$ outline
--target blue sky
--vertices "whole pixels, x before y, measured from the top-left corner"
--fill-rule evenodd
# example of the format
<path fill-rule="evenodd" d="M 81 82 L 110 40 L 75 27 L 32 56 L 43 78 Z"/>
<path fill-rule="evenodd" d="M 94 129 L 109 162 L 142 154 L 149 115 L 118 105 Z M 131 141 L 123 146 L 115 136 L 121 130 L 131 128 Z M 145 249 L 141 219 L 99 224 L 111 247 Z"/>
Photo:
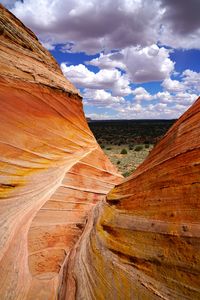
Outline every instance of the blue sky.
<path fill-rule="evenodd" d="M 169 119 L 178 117 L 199 97 L 200 87 L 200 20 L 199 16 L 200 6 L 200 0 L 101 0 L 90 0 L 86 1 L 80 0 L 2 0 L 0 2 L 8 8 L 23 22 L 36 33 L 42 43 L 52 54 L 60 65 L 64 75 L 76 85 L 83 97 L 85 114 L 93 119 L 123 119 L 162 118 Z"/>

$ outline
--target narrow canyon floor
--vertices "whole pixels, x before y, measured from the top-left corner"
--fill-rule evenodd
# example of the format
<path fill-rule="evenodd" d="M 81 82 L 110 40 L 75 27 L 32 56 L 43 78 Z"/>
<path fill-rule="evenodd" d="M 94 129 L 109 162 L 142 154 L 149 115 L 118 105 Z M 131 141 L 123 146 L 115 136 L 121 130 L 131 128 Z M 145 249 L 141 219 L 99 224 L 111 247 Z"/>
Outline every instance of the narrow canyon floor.
<path fill-rule="evenodd" d="M 129 176 L 145 159 L 151 151 L 153 149 L 154 145 L 150 144 L 142 144 L 133 146 L 125 145 L 113 145 L 109 144 L 102 147 L 105 153 L 109 158 L 113 164 L 117 167 L 118 171 L 125 177 Z"/>

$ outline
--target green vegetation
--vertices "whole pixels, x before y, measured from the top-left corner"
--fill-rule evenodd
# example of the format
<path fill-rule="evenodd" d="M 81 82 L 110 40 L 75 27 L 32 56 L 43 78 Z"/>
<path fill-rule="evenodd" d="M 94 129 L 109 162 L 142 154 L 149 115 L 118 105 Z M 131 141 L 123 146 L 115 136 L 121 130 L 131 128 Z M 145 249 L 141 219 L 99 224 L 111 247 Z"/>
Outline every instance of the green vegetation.
<path fill-rule="evenodd" d="M 114 145 L 112 146 L 112 150 L 108 150 L 106 149 L 110 147 L 108 144 L 104 150 L 106 154 L 114 165 L 116 166 L 119 171 L 122 174 L 126 177 L 133 173 L 133 172 L 144 160 L 153 146 L 154 145 L 150 145 L 148 150 L 144 146 L 143 144 L 143 150 L 136 152 L 138 151 L 131 150 L 133 151 L 127 151 L 127 149 L 128 145 L 120 145 L 122 146 Z M 127 154 L 121 154 L 121 153 L 124 148 L 127 152 Z"/>
<path fill-rule="evenodd" d="M 122 174 L 124 177 L 128 177 L 129 176 L 133 173 L 135 169 L 130 169 Z"/>
<path fill-rule="evenodd" d="M 107 121 L 92 121 L 88 124 L 93 133 L 97 140 L 100 144 L 109 145 L 130 145 L 130 147 L 134 147 L 134 145 L 143 144 L 156 144 L 171 126 L 175 120 L 109 120 Z"/>
<path fill-rule="evenodd" d="M 111 161 L 124 176 L 126 177 L 133 173 L 136 168 L 142 163 L 154 146 L 162 137 L 174 122 L 176 120 L 117 120 L 115 121 L 92 121 L 88 124 L 99 144 Z"/>
<path fill-rule="evenodd" d="M 138 152 L 142 150 L 143 148 L 143 146 L 141 145 L 137 145 L 134 150 Z"/>
<path fill-rule="evenodd" d="M 126 149 L 124 148 L 123 148 L 120 153 L 121 154 L 127 154 L 128 153 Z"/>
<path fill-rule="evenodd" d="M 131 173 L 130 171 L 127 171 L 122 174 L 124 177 L 128 177 Z"/>

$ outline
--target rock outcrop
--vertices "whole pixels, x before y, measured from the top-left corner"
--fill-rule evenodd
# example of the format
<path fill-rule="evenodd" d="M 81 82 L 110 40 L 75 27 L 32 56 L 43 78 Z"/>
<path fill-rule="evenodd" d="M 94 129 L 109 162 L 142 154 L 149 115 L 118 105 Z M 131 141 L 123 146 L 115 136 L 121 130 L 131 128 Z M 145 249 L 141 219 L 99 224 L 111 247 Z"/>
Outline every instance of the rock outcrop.
<path fill-rule="evenodd" d="M 1 175 L 0 186 L 1 207 L 0 205 L 1 234 L 0 249 L 0 299 L 56 299 L 62 280 L 63 269 L 69 252 L 78 239 L 82 232 L 89 212 L 96 203 L 104 198 L 105 194 L 122 178 L 117 172 L 99 147 L 88 126 L 83 113 L 81 97 L 73 85 L 64 78 L 57 64 L 50 54 L 40 44 L 34 34 L 10 13 L 0 5 L 0 102 L 0 153 L 1 157 L 0 168 Z"/>
<path fill-rule="evenodd" d="M 0 268 L 0 299 L 37 299 L 41 300 L 58 299 L 200 299 L 200 253 L 199 248 L 200 216 L 200 99 L 180 118 L 151 153 L 145 162 L 127 179 L 122 182 L 122 178 L 99 147 L 88 126 L 83 113 L 81 97 L 73 85 L 65 79 L 53 57 L 42 47 L 34 34 L 9 12 L 0 5 L 0 183 Z"/>
<path fill-rule="evenodd" d="M 102 202 L 97 205 L 92 216 L 78 245 L 73 251 L 69 260 L 71 266 L 67 278 L 73 282 L 71 276 L 75 277 L 74 293 L 71 299 L 76 295 L 77 299 L 169 299 L 173 300 L 186 299 L 200 299 L 200 173 L 200 97 L 193 105 L 174 125 L 158 145 L 152 151 L 144 163 L 130 177 L 110 191 L 107 196 L 107 201 Z M 69 283 L 67 293 L 69 294 L 71 287 Z"/>

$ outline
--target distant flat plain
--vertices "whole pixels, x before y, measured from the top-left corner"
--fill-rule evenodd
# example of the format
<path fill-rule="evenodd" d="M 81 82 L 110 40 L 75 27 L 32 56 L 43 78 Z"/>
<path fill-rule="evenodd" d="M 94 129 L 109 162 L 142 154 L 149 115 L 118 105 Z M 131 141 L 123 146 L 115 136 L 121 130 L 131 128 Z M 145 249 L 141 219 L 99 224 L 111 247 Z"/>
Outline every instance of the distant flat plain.
<path fill-rule="evenodd" d="M 120 173 L 126 177 L 130 175 L 144 160 L 157 142 L 162 138 L 175 121 L 176 120 L 106 120 L 100 121 L 89 121 L 89 126 L 101 147 L 112 162 L 118 169 Z"/>

